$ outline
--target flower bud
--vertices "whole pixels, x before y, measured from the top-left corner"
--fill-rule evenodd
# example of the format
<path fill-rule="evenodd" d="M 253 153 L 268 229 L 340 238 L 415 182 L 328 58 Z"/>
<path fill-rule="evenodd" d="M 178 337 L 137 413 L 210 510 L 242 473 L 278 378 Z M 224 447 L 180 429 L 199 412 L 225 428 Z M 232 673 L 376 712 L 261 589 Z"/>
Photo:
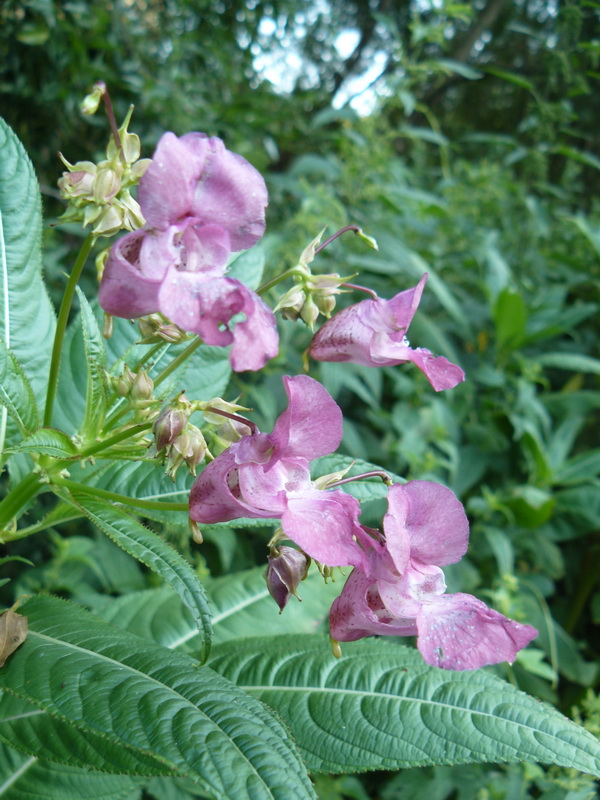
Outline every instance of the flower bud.
<path fill-rule="evenodd" d="M 113 379 L 113 385 L 116 392 L 123 397 L 127 396 L 131 390 L 135 377 L 135 375 L 127 365 L 125 365 L 121 375 L 119 378 Z"/>
<path fill-rule="evenodd" d="M 191 473 L 195 475 L 197 466 L 204 458 L 208 450 L 206 442 L 202 433 L 196 426 L 188 424 L 174 441 L 168 448 L 168 466 L 166 472 L 169 475 L 175 480 L 177 470 L 185 462 Z"/>
<path fill-rule="evenodd" d="M 306 578 L 310 564 L 310 558 L 302 552 L 291 547 L 283 545 L 279 548 L 273 550 L 269 556 L 267 569 L 265 576 L 268 590 L 282 612 L 292 594 L 299 600 L 296 590 L 301 581 Z"/>
<path fill-rule="evenodd" d="M 156 442 L 156 449 L 158 453 L 174 442 L 181 432 L 187 421 L 189 415 L 184 410 L 175 408 L 167 407 L 160 415 L 154 424 L 153 429 Z"/>
<path fill-rule="evenodd" d="M 301 309 L 300 316 L 307 326 L 312 330 L 319 314 L 319 309 L 313 300 L 312 296 L 308 295 Z"/>
<path fill-rule="evenodd" d="M 281 310 L 283 317 L 291 321 L 296 321 L 299 317 L 306 298 L 305 289 L 300 285 L 295 285 L 282 296 L 274 310 L 276 312 Z"/>
<path fill-rule="evenodd" d="M 151 400 L 154 387 L 154 382 L 144 370 L 142 370 L 135 375 L 131 391 L 131 397 L 135 404 L 143 407 L 150 398 Z"/>
<path fill-rule="evenodd" d="M 94 202 L 98 204 L 107 203 L 114 198 L 119 191 L 121 187 L 120 179 L 115 170 L 107 167 L 103 167 L 97 171 L 96 175 L 93 182 L 93 196 Z"/>
<path fill-rule="evenodd" d="M 83 100 L 80 104 L 80 109 L 83 114 L 91 116 L 95 114 L 106 91 L 106 86 L 104 82 L 98 81 L 94 86 L 91 92 L 85 96 Z"/>
<path fill-rule="evenodd" d="M 168 322 L 164 316 L 160 314 L 152 314 L 147 317 L 138 319 L 138 328 L 143 337 L 141 343 L 156 343 L 163 341 L 171 343 L 179 343 L 188 339 L 188 335 L 174 323 Z"/>

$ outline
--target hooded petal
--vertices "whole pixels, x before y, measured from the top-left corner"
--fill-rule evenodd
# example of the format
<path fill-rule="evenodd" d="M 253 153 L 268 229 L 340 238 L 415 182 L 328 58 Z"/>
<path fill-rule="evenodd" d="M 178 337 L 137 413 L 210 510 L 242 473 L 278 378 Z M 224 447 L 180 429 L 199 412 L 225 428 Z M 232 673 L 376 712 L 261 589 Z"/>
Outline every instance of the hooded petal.
<path fill-rule="evenodd" d="M 273 459 L 271 463 L 265 465 L 258 463 L 247 463 L 239 467 L 239 489 L 245 503 L 254 508 L 265 510 L 265 516 L 279 516 L 286 510 L 289 491 L 299 492 L 312 490 L 308 463 L 303 459 L 287 459 L 283 460 Z"/>
<path fill-rule="evenodd" d="M 371 635 L 387 635 L 406 636 L 415 635 L 417 631 L 414 619 L 394 617 L 386 608 L 380 597 L 377 586 L 359 570 L 355 568 L 348 578 L 341 594 L 333 603 L 330 612 L 330 631 L 332 638 L 341 641 L 354 641 Z"/>
<path fill-rule="evenodd" d="M 190 515 L 191 519 L 201 523 L 213 523 L 227 521 L 244 517 L 259 518 L 266 518 L 274 516 L 250 505 L 242 499 L 239 487 L 238 474 L 238 468 L 235 457 L 235 451 L 238 443 L 234 443 L 214 460 L 207 465 L 193 484 L 190 494 Z"/>
<path fill-rule="evenodd" d="M 481 601 L 467 594 L 443 595 L 431 603 L 424 604 L 417 618 L 418 636 L 418 647 L 427 663 L 446 669 L 459 670 L 468 670 L 505 661 L 513 663 L 518 652 L 538 635 L 538 631 L 531 626 L 518 623 L 489 608 Z"/>
<path fill-rule="evenodd" d="M 354 539 L 360 527 L 358 521 L 360 506 L 356 499 L 340 491 L 328 492 L 315 489 L 311 487 L 298 493 L 294 496 L 288 496 L 287 509 L 281 518 L 284 533 L 314 559 L 329 566 L 356 566 L 364 569 L 368 568 L 368 558 L 365 552 Z"/>
<path fill-rule="evenodd" d="M 384 301 L 367 300 L 342 310 L 336 314 L 319 329 L 313 338 L 308 352 L 315 360 L 329 362 L 345 362 L 349 361 L 367 366 L 378 366 L 370 356 L 370 344 L 373 333 L 372 328 L 365 322 L 364 317 L 368 315 L 368 304 L 384 303 Z"/>
<path fill-rule="evenodd" d="M 180 142 L 192 156 L 205 157 L 202 173 L 195 189 L 192 203 L 189 213 L 207 223 L 219 224 L 228 231 L 234 251 L 247 249 L 255 244 L 263 235 L 265 227 L 265 209 L 268 203 L 268 194 L 264 180 L 259 172 L 243 157 L 226 149 L 222 141 L 214 137 L 210 138 L 200 133 L 189 133 L 181 138 Z"/>
<path fill-rule="evenodd" d="M 405 339 L 400 340 L 398 334 L 392 337 L 385 334 L 376 334 L 373 338 L 371 346 L 372 359 L 382 366 L 392 366 L 412 362 L 423 372 L 434 389 L 438 391 L 455 387 L 459 383 L 465 380 L 465 374 L 459 366 L 451 363 L 443 356 L 435 356 L 428 350 L 424 348 L 411 348 Z"/>
<path fill-rule="evenodd" d="M 310 461 L 320 456 L 329 454 L 336 450 L 342 440 L 342 412 L 331 396 L 320 383 L 305 374 L 293 377 L 284 376 L 283 381 L 288 400 L 288 407 L 278 418 L 270 438 L 275 447 L 279 457 L 303 457 Z"/>
<path fill-rule="evenodd" d="M 384 528 L 387 549 L 393 560 L 399 575 L 403 574 L 411 560 L 426 564 L 441 566 L 458 562 L 467 551 L 469 536 L 469 524 L 462 505 L 451 490 L 438 483 L 426 481 L 411 481 L 403 485 L 396 484 L 388 490 L 388 511 L 384 518 Z"/>
<path fill-rule="evenodd" d="M 182 139 L 178 139 L 173 133 L 167 132 L 159 140 L 151 163 L 140 181 L 138 192 L 138 199 L 148 225 L 163 230 L 190 212 L 196 186 L 204 167 L 207 152 L 198 147 L 192 151 Z"/>
<path fill-rule="evenodd" d="M 121 237 L 112 247 L 106 263 L 99 291 L 99 303 L 106 312 L 115 316 L 125 318 L 136 318 L 158 311 L 160 306 L 159 295 L 163 276 L 159 268 L 153 276 L 144 275 L 140 260 L 143 246 L 148 235 L 145 230 L 138 230 Z"/>

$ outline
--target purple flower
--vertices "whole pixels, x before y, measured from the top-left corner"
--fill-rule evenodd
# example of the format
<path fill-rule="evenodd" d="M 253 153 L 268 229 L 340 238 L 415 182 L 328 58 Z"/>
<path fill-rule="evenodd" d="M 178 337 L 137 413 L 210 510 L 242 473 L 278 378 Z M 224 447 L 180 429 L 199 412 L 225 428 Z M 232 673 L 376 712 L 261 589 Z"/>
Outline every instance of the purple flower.
<path fill-rule="evenodd" d="M 452 388 L 464 380 L 464 373 L 460 367 L 451 363 L 444 357 L 434 357 L 428 349 L 420 348 L 412 349 L 406 337 L 406 333 L 418 306 L 427 277 L 425 273 L 415 288 L 404 291 L 387 301 L 380 298 L 362 301 L 341 311 L 324 324 L 313 338 L 309 352 L 315 360 L 337 362 L 349 361 L 367 366 L 393 366 L 411 361 L 423 372 L 436 391 Z"/>
<path fill-rule="evenodd" d="M 330 614 L 331 636 L 339 641 L 352 641 L 371 635 L 418 635 L 417 645 L 426 663 L 447 669 L 464 670 L 515 659 L 517 653 L 538 634 L 535 628 L 508 619 L 469 594 L 444 595 L 446 587 L 441 566 L 457 562 L 466 553 L 469 531 L 462 505 L 449 489 L 433 482 L 413 481 L 403 485 L 394 485 L 388 492 L 389 509 L 384 519 L 385 542 L 373 541 L 368 569 L 354 569 L 349 577 L 340 596 L 333 603 Z"/>
<path fill-rule="evenodd" d="M 317 489 L 311 480 L 309 462 L 318 457 L 332 453 L 340 443 L 342 436 L 342 415 L 340 409 L 324 388 L 312 378 L 301 375 L 283 378 L 289 406 L 279 417 L 271 434 L 258 433 L 245 437 L 233 444 L 205 468 L 192 487 L 190 497 L 190 517 L 198 523 L 216 523 L 244 517 L 259 518 L 279 518 L 286 537 L 294 541 L 311 557 L 328 566 L 352 565 L 368 568 L 367 553 L 355 540 L 367 537 L 358 522 L 360 507 L 357 500 L 340 490 L 328 491 Z"/>
<path fill-rule="evenodd" d="M 198 133 L 191 133 L 179 138 L 167 132 L 159 141 L 151 164 L 140 181 L 138 197 L 147 225 L 121 238 L 112 248 L 106 264 L 98 298 L 103 309 L 114 316 L 132 318 L 160 312 L 184 330 L 198 333 L 207 344 L 222 346 L 233 344 L 230 359 L 234 370 L 257 370 L 278 353 L 278 339 L 274 315 L 258 296 L 238 280 L 226 277 L 226 267 L 231 253 L 252 247 L 264 233 L 267 192 L 263 178 L 244 158 L 227 150 L 221 140 Z M 227 324 L 239 314 L 245 317 L 231 331 Z"/>

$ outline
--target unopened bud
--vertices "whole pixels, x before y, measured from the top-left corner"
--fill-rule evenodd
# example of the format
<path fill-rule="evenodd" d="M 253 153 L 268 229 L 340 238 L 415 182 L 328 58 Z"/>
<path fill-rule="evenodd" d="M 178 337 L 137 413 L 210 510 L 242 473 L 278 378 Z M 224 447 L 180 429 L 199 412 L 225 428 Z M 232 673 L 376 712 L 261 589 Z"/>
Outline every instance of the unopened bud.
<path fill-rule="evenodd" d="M 95 84 L 92 90 L 83 100 L 80 104 L 80 109 L 83 114 L 93 116 L 97 111 L 104 95 L 106 91 L 106 86 L 104 82 L 100 81 Z"/>
<path fill-rule="evenodd" d="M 135 376 L 131 390 L 131 399 L 137 404 L 145 405 L 146 401 L 151 400 L 154 387 L 154 382 L 144 370 L 140 370 Z"/>
<path fill-rule="evenodd" d="M 168 407 L 160 414 L 153 427 L 156 443 L 156 449 L 158 453 L 174 442 L 181 432 L 188 419 L 189 415 L 185 410 Z"/>
<path fill-rule="evenodd" d="M 305 324 L 312 330 L 319 314 L 319 309 L 310 295 L 308 295 L 302 307 L 300 315 Z"/>
<path fill-rule="evenodd" d="M 135 377 L 135 375 L 126 364 L 121 375 L 121 376 L 114 381 L 114 386 L 115 390 L 120 396 L 124 397 L 128 395 L 132 388 Z"/>
<path fill-rule="evenodd" d="M 301 311 L 306 299 L 305 289 L 299 285 L 295 285 L 282 296 L 274 310 L 276 312 L 281 311 L 284 318 L 295 322 L 299 317 Z"/>
<path fill-rule="evenodd" d="M 103 167 L 97 171 L 96 175 L 93 182 L 93 198 L 95 202 L 99 204 L 106 203 L 113 199 L 119 191 L 121 187 L 120 178 L 114 170 L 107 167 Z"/>
<path fill-rule="evenodd" d="M 183 330 L 173 323 L 167 321 L 163 315 L 157 313 L 138 319 L 138 327 L 142 336 L 142 343 L 156 343 L 163 341 L 170 343 L 179 343 L 189 338 Z"/>
<path fill-rule="evenodd" d="M 291 547 L 284 545 L 272 551 L 268 559 L 268 564 L 265 576 L 268 590 L 282 612 L 292 594 L 299 599 L 296 590 L 301 581 L 306 578 L 310 564 L 310 558 L 302 552 Z"/>
<path fill-rule="evenodd" d="M 371 248 L 377 251 L 379 250 L 377 242 L 375 238 L 366 234 L 362 230 L 356 232 L 357 236 L 363 241 Z"/>
<path fill-rule="evenodd" d="M 204 458 L 208 450 L 206 442 L 202 433 L 196 426 L 188 424 L 185 428 L 175 440 L 169 448 L 168 453 L 168 463 L 167 474 L 175 479 L 176 473 L 179 468 L 184 462 L 192 474 L 195 475 L 197 466 Z"/>
<path fill-rule="evenodd" d="M 202 544 L 204 540 L 200 529 L 196 521 L 192 520 L 190 516 L 189 520 L 189 524 L 192 534 L 192 540 L 197 544 Z"/>

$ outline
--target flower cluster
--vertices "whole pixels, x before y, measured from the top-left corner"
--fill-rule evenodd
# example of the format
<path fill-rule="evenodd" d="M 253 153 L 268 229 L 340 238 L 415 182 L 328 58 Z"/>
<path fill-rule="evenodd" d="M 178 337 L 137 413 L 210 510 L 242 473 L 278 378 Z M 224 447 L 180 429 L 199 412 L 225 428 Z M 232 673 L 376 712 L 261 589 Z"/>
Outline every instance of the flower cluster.
<path fill-rule="evenodd" d="M 227 150 L 221 140 L 198 133 L 190 133 L 178 139 L 173 133 L 165 133 L 160 140 L 150 165 L 139 184 L 138 200 L 146 222 L 144 227 L 124 236 L 113 246 L 106 262 L 99 294 L 99 301 L 104 310 L 115 317 L 134 318 L 160 312 L 183 330 L 198 333 L 207 344 L 222 346 L 233 345 L 229 359 L 235 371 L 257 370 L 278 353 L 278 337 L 273 313 L 256 294 L 238 280 L 225 276 L 230 254 L 252 247 L 264 233 L 267 192 L 263 178 L 244 158 Z M 246 318 L 236 322 L 233 330 L 229 327 L 234 317 L 241 314 Z"/>
<path fill-rule="evenodd" d="M 308 376 L 284 377 L 289 406 L 278 419 L 271 434 L 257 433 L 242 437 L 206 467 L 195 482 L 190 495 L 190 517 L 198 523 L 214 523 L 245 517 L 280 519 L 284 537 L 294 542 L 310 557 L 327 566 L 354 566 L 339 598 L 333 604 L 330 617 L 331 634 L 337 641 L 351 641 L 374 634 L 418 635 L 418 647 L 427 663 L 451 670 L 471 669 L 513 658 L 538 633 L 533 627 L 513 622 L 468 594 L 446 595 L 442 566 L 457 562 L 466 552 L 470 530 L 462 505 L 449 489 L 434 482 L 416 481 L 390 487 L 388 495 L 389 508 L 381 532 L 366 528 L 359 523 L 359 501 L 339 489 L 329 490 L 327 480 L 311 481 L 309 461 L 335 451 L 342 437 L 342 417 L 340 409 L 323 387 Z M 281 607 L 287 595 L 279 584 L 274 592 Z"/>

